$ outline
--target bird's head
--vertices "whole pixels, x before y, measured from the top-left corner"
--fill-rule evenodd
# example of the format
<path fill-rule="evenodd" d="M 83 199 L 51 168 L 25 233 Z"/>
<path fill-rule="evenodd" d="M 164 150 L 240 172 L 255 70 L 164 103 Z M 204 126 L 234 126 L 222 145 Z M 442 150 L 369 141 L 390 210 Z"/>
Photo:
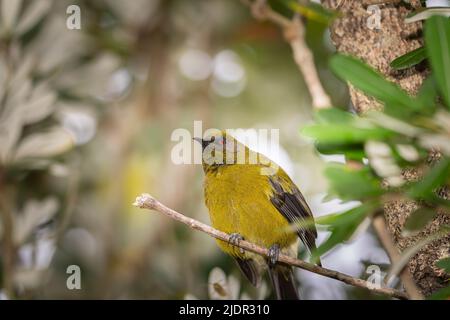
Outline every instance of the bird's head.
<path fill-rule="evenodd" d="M 239 142 L 225 131 L 221 131 L 217 130 L 216 132 L 203 138 L 195 137 L 194 140 L 201 144 L 202 148 L 202 161 L 205 171 L 216 168 L 223 165 L 243 164 L 248 157 L 249 149 L 244 145 Z"/>

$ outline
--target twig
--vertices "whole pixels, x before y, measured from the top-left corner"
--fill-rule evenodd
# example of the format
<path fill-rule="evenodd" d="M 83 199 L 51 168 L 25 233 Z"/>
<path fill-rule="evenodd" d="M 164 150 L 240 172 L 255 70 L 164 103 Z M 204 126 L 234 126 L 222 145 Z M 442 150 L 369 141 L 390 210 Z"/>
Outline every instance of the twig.
<path fill-rule="evenodd" d="M 384 217 L 380 214 L 373 217 L 373 225 L 376 232 L 382 244 L 389 256 L 392 264 L 397 263 L 401 258 L 397 248 L 396 247 L 393 242 L 391 236 L 388 231 Z M 424 297 L 419 290 L 415 284 L 413 279 L 410 273 L 406 267 L 400 274 L 400 278 L 405 289 L 411 299 L 418 300 L 423 300 Z"/>
<path fill-rule="evenodd" d="M 350 285 L 367 289 L 373 292 L 390 296 L 400 299 L 408 299 L 407 293 L 391 288 L 379 288 L 368 282 L 336 271 L 325 268 L 282 254 L 279 254 L 278 262 L 293 266 L 330 278 L 343 282 Z M 155 210 L 171 218 L 187 225 L 192 229 L 201 231 L 217 239 L 229 242 L 230 235 L 194 219 L 188 217 L 167 207 L 148 194 L 143 194 L 137 197 L 133 205 L 143 209 Z M 256 245 L 248 241 L 242 240 L 236 246 L 245 250 L 264 256 L 268 256 L 268 249 Z"/>
<path fill-rule="evenodd" d="M 244 4 L 250 7 L 253 16 L 260 20 L 268 20 L 280 26 L 283 30 L 286 41 L 288 41 L 292 49 L 294 59 L 303 76 L 306 85 L 311 95 L 313 108 L 327 108 L 331 107 L 331 100 L 325 91 L 320 81 L 317 70 L 315 66 L 313 55 L 306 44 L 304 36 L 305 34 L 305 29 L 302 21 L 297 15 L 291 20 L 272 10 L 265 0 L 255 0 L 257 1 L 241 0 Z"/>
<path fill-rule="evenodd" d="M 12 299 L 14 296 L 14 263 L 15 259 L 16 251 L 13 239 L 14 220 L 12 212 L 5 195 L 5 192 L 3 184 L 3 178 L 4 177 L 0 176 L 0 212 L 1 220 L 3 224 L 3 235 L 1 241 L 2 247 L 3 263 L 2 265 L 3 269 L 3 273 L 2 277 L 4 290 L 9 299 Z M 0 175 L 2 175 L 1 168 L 0 169 Z"/>

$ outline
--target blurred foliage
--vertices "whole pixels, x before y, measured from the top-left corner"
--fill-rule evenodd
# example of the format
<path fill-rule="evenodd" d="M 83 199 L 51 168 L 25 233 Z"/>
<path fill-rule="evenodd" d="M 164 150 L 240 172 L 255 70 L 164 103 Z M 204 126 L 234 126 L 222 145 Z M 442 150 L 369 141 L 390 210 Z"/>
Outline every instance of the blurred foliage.
<path fill-rule="evenodd" d="M 310 101 L 287 44 L 276 27 L 255 21 L 238 1 L 123 0 L 69 1 L 17 1 L 1 0 L 0 9 L 0 298 L 157 298 L 214 297 L 208 280 L 219 266 L 228 276 L 232 292 L 218 284 L 212 285 L 219 294 L 225 292 L 231 297 L 268 297 L 269 289 L 256 290 L 240 278 L 237 267 L 217 249 L 211 239 L 154 214 L 145 214 L 130 205 L 137 194 L 145 191 L 153 194 L 166 204 L 196 218 L 207 221 L 208 217 L 203 203 L 201 166 L 175 165 L 170 161 L 171 133 L 176 128 L 192 129 L 193 120 L 202 120 L 204 127 L 232 128 L 239 127 L 284 128 L 280 138 L 292 159 L 286 161 L 292 166 L 294 178 L 308 176 L 301 185 L 306 194 L 316 194 L 324 189 L 325 183 L 320 174 L 322 166 L 310 145 L 295 136 L 297 125 L 311 120 Z M 331 52 L 322 41 L 324 25 L 309 24 L 308 35 L 322 57 L 319 61 L 330 89 L 337 92 L 336 102 L 345 104 L 348 100 L 344 87 L 325 67 L 325 59 Z M 67 290 L 67 268 L 72 264 L 80 266 L 82 290 Z M 71 30 L 66 27 L 68 5 L 79 5 L 81 14 L 81 30 Z"/>
<path fill-rule="evenodd" d="M 11 1 L 5 0 L 0 3 L 0 196 L 2 250 L 2 286 L 7 296 L 23 295 L 40 285 L 54 251 L 52 242 L 58 240 L 69 221 L 78 192 L 80 158 L 78 152 L 71 152 L 75 147 L 83 145 L 91 140 L 96 132 L 98 108 L 110 101 L 107 81 L 121 64 L 120 58 L 108 51 L 99 51 L 91 45 L 92 39 L 84 33 L 66 29 L 66 9 L 70 3 L 62 1 L 56 3 L 50 0 L 34 1 Z M 43 256 L 38 254 L 39 249 L 46 252 Z M 59 224 L 54 225 L 55 218 Z"/>

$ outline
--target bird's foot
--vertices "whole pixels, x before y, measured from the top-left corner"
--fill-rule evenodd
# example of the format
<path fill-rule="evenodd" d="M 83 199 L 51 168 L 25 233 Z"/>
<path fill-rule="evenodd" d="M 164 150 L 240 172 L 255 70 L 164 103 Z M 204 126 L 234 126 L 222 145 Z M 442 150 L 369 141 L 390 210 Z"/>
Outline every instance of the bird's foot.
<path fill-rule="evenodd" d="M 243 240 L 245 239 L 238 233 L 232 233 L 229 238 L 228 243 L 229 244 L 233 245 L 237 247 L 242 239 Z M 244 249 L 240 248 L 239 249 L 241 254 L 245 253 Z"/>
<path fill-rule="evenodd" d="M 278 244 L 275 244 L 271 246 L 268 251 L 269 264 L 272 268 L 277 263 L 279 255 L 280 255 L 280 248 Z"/>

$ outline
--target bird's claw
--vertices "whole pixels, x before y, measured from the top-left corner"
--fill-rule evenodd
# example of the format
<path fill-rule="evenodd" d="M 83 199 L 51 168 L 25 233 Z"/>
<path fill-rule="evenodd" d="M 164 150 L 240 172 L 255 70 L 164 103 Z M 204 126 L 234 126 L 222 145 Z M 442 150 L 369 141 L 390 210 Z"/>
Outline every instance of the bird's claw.
<path fill-rule="evenodd" d="M 280 252 L 280 248 L 278 244 L 274 244 L 269 248 L 268 253 L 269 263 L 272 267 L 277 263 Z"/>
<path fill-rule="evenodd" d="M 239 246 L 240 241 L 245 239 L 238 233 L 232 233 L 229 238 L 228 243 L 229 244 L 236 246 L 236 247 Z M 242 254 L 245 252 L 244 249 L 240 248 L 239 249 Z"/>

